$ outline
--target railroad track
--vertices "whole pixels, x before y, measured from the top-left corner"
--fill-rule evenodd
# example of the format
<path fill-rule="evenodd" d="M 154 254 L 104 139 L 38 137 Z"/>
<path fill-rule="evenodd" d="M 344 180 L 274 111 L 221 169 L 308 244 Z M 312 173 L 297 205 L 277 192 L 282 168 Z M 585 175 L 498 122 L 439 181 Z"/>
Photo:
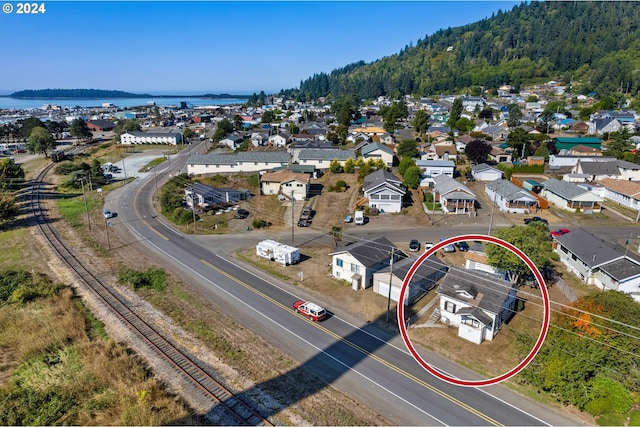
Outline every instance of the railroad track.
<path fill-rule="evenodd" d="M 246 425 L 274 425 L 268 420 L 207 373 L 203 367 L 156 331 L 153 326 L 138 316 L 130 303 L 107 285 L 83 265 L 82 261 L 76 257 L 65 241 L 58 235 L 41 203 L 42 192 L 46 175 L 54 165 L 53 163 L 42 169 L 32 184 L 29 205 L 32 214 L 42 234 L 64 263 L 73 270 L 78 279 L 94 292 L 100 301 L 121 320 L 124 325 L 130 330 L 156 354 L 170 365 L 174 370 L 191 384 L 206 398 L 210 400 L 215 406 L 222 406 L 234 422 L 229 424 Z"/>

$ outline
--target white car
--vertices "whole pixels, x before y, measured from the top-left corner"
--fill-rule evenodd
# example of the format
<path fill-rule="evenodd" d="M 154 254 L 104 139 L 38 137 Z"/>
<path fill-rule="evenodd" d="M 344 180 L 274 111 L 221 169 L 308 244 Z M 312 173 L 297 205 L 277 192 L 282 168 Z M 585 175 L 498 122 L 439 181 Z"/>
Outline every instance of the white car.
<path fill-rule="evenodd" d="M 103 209 L 103 215 L 105 219 L 108 219 L 113 217 L 113 213 L 108 209 L 104 208 L 106 209 Z"/>
<path fill-rule="evenodd" d="M 425 252 L 432 248 L 435 245 L 431 242 L 426 242 L 424 245 L 424 250 Z"/>

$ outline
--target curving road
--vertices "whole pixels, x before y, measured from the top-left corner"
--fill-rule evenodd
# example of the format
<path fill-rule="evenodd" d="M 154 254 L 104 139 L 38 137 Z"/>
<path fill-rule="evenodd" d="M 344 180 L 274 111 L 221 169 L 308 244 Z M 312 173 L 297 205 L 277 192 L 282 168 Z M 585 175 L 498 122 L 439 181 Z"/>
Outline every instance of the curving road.
<path fill-rule="evenodd" d="M 581 421 L 556 412 L 516 394 L 502 386 L 480 388 L 463 388 L 450 385 L 435 378 L 422 369 L 409 355 L 398 335 L 358 321 L 345 313 L 333 313 L 325 322 L 313 323 L 291 311 L 292 302 L 305 296 L 303 290 L 278 281 L 248 267 L 225 255 L 225 249 L 233 245 L 252 245 L 259 239 L 249 234 L 241 237 L 214 236 L 200 237 L 182 235 L 161 220 L 151 205 L 155 175 L 140 178 L 109 195 L 108 202 L 119 214 L 112 222 L 114 230 L 127 226 L 133 242 L 146 250 L 154 251 L 179 268 L 184 275 L 183 279 L 198 288 L 199 292 L 275 346 L 287 352 L 300 363 L 291 370 L 310 369 L 327 382 L 374 409 L 397 425 L 578 425 Z M 423 349 L 423 357 L 452 375 L 467 379 L 480 379 L 475 375 Z M 189 153 L 181 153 L 171 158 L 171 169 L 179 168 Z M 312 395 L 326 384 L 307 384 L 307 395 Z M 157 170 L 157 177 L 166 176 L 170 171 L 168 163 Z M 474 231 L 468 228 L 465 232 L 487 232 L 479 227 Z M 310 230 L 304 237 L 314 235 Z M 408 230 L 397 233 L 412 233 Z"/>

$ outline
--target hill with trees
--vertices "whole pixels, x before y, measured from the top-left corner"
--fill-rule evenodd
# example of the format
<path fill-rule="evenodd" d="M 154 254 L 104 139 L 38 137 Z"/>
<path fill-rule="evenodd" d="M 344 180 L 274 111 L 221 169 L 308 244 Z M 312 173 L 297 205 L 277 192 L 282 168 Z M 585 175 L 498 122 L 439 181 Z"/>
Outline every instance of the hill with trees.
<path fill-rule="evenodd" d="M 297 95 L 300 100 L 330 96 L 337 99 L 349 93 L 359 99 L 371 99 L 381 96 L 396 98 L 407 94 L 423 96 L 445 93 L 461 93 L 480 94 L 482 90 L 495 89 L 508 83 L 517 91 L 522 84 L 551 79 L 567 84 L 578 82 L 571 93 L 595 93 L 602 97 L 618 92 L 636 95 L 640 87 L 640 16 L 640 10 L 635 2 L 591 2 L 533 2 L 520 4 L 507 11 L 500 11 L 489 18 L 465 26 L 442 29 L 430 36 L 406 46 L 398 53 L 370 63 L 360 61 L 326 73 L 319 73 L 301 82 L 298 90 L 282 91 L 284 95 Z"/>

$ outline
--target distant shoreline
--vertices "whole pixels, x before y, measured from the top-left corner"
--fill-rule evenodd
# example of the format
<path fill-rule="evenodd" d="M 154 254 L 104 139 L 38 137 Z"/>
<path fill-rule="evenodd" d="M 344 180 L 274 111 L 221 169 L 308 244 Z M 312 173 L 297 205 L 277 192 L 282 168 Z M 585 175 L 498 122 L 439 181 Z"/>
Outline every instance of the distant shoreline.
<path fill-rule="evenodd" d="M 39 90 L 24 90 L 15 92 L 8 95 L 0 95 L 1 98 L 19 99 L 26 100 L 83 100 L 120 99 L 153 98 L 185 98 L 208 99 L 249 99 L 252 95 L 232 95 L 227 93 L 219 94 L 187 95 L 161 95 L 139 94 L 113 90 L 85 89 L 41 89 Z"/>

